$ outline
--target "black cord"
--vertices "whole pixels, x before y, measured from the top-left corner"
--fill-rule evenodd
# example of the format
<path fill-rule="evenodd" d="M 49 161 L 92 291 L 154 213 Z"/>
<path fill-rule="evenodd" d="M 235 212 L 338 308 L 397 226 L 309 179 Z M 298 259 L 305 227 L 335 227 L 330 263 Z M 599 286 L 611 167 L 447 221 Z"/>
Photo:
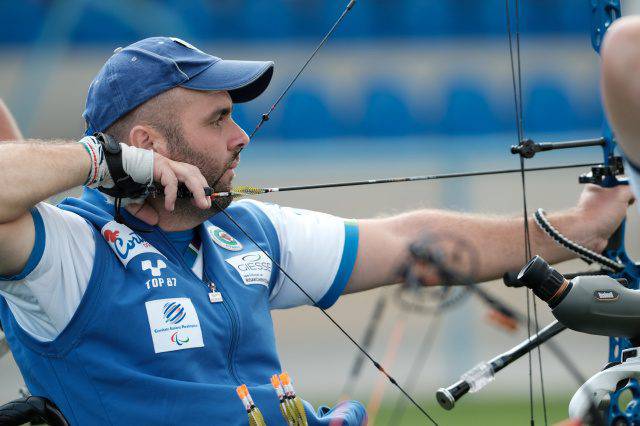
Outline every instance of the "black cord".
<path fill-rule="evenodd" d="M 114 198 L 114 219 L 117 222 L 126 226 L 138 233 L 151 233 L 155 230 L 152 228 L 140 228 L 128 223 L 122 213 L 122 198 Z"/>
<path fill-rule="evenodd" d="M 428 418 L 431 423 L 437 426 L 437 423 L 428 413 L 384 368 L 380 363 L 375 360 L 371 354 L 367 351 L 338 323 L 326 310 L 319 306 L 312 296 L 292 277 L 289 274 L 269 253 L 259 245 L 251 235 L 225 210 L 220 207 L 214 199 L 213 202 L 224 215 L 264 254 L 265 254 L 283 275 L 292 282 L 325 317 L 334 324 L 343 335 L 368 359 L 369 359 L 376 369 L 382 373 L 398 390 L 404 394 L 421 413 Z"/>

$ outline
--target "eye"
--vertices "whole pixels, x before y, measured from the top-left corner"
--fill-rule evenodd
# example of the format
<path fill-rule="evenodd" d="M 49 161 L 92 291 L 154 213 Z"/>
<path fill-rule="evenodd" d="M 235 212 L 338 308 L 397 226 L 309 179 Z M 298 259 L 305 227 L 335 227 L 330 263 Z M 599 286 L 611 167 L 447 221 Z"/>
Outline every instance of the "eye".
<path fill-rule="evenodd" d="M 223 112 L 218 119 L 211 122 L 212 125 L 216 127 L 219 127 L 229 116 L 230 118 L 230 113 L 226 112 Z"/>

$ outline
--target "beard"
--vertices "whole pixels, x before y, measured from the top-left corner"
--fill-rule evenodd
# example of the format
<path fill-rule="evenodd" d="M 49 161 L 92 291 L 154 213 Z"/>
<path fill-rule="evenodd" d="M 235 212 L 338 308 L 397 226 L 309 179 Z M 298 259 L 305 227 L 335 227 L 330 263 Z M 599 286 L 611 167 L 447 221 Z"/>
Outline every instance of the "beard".
<path fill-rule="evenodd" d="M 231 179 L 224 180 L 223 176 L 227 172 L 230 165 L 237 157 L 240 151 L 234 153 L 228 161 L 222 163 L 217 159 L 209 157 L 207 153 L 200 153 L 192 149 L 185 141 L 181 127 L 177 127 L 171 130 L 166 129 L 165 134 L 167 138 L 167 143 L 169 155 L 171 160 L 187 163 L 196 166 L 200 171 L 214 192 L 226 192 L 231 190 Z M 212 201 L 212 206 L 210 210 L 204 210 L 197 207 L 192 204 L 190 199 L 177 199 L 175 205 L 174 214 L 205 220 L 222 210 L 226 209 L 232 201 L 232 197 L 223 197 Z"/>

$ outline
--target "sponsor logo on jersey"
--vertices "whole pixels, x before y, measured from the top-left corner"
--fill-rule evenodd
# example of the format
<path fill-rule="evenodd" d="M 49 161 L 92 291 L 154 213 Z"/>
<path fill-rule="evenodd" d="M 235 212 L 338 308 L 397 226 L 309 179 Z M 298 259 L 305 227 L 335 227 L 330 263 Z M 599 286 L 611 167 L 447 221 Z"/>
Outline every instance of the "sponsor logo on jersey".
<path fill-rule="evenodd" d="M 161 254 L 159 251 L 128 227 L 115 221 L 110 221 L 101 228 L 101 233 L 111 248 L 126 268 L 130 260 L 140 254 L 149 253 Z"/>
<path fill-rule="evenodd" d="M 186 317 L 186 313 L 184 307 L 180 303 L 172 302 L 167 302 L 163 307 L 163 313 L 165 321 L 170 324 L 178 324 Z"/>
<path fill-rule="evenodd" d="M 153 277 L 160 277 L 162 273 L 162 269 L 168 267 L 162 259 L 157 259 L 154 267 L 152 260 L 143 260 L 141 263 L 141 269 L 144 271 L 150 271 Z"/>
<path fill-rule="evenodd" d="M 215 243 L 221 247 L 231 251 L 239 251 L 243 249 L 242 244 L 233 237 L 230 234 L 218 227 L 212 225 L 208 227 L 208 231 L 209 235 L 213 241 Z"/>
<path fill-rule="evenodd" d="M 245 285 L 259 284 L 260 285 L 269 286 L 272 269 L 272 262 L 262 251 L 252 251 L 254 252 L 245 253 L 226 259 L 226 262 L 230 264 L 240 275 Z"/>
<path fill-rule="evenodd" d="M 162 299 L 145 302 L 145 305 L 148 317 L 149 325 L 155 353 L 159 353 L 180 350 L 202 347 L 204 346 L 202 332 L 197 313 L 190 298 L 171 298 L 169 299 Z"/>
<path fill-rule="evenodd" d="M 177 284 L 177 279 L 174 277 L 162 277 L 162 270 L 168 267 L 162 259 L 151 260 L 147 259 L 141 261 L 141 271 L 149 271 L 153 277 L 151 279 L 147 280 L 145 284 L 147 289 L 163 287 L 175 287 Z"/>

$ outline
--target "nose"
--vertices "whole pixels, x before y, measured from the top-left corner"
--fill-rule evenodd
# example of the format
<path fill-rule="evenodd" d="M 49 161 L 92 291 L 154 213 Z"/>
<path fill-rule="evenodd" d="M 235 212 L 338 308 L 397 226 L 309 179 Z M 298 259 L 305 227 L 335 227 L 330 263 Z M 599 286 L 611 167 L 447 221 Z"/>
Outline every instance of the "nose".
<path fill-rule="evenodd" d="M 229 147 L 228 147 L 230 151 L 238 151 L 244 149 L 247 144 L 248 144 L 250 140 L 246 132 L 234 121 L 233 123 L 234 129 L 233 134 L 229 142 Z"/>

